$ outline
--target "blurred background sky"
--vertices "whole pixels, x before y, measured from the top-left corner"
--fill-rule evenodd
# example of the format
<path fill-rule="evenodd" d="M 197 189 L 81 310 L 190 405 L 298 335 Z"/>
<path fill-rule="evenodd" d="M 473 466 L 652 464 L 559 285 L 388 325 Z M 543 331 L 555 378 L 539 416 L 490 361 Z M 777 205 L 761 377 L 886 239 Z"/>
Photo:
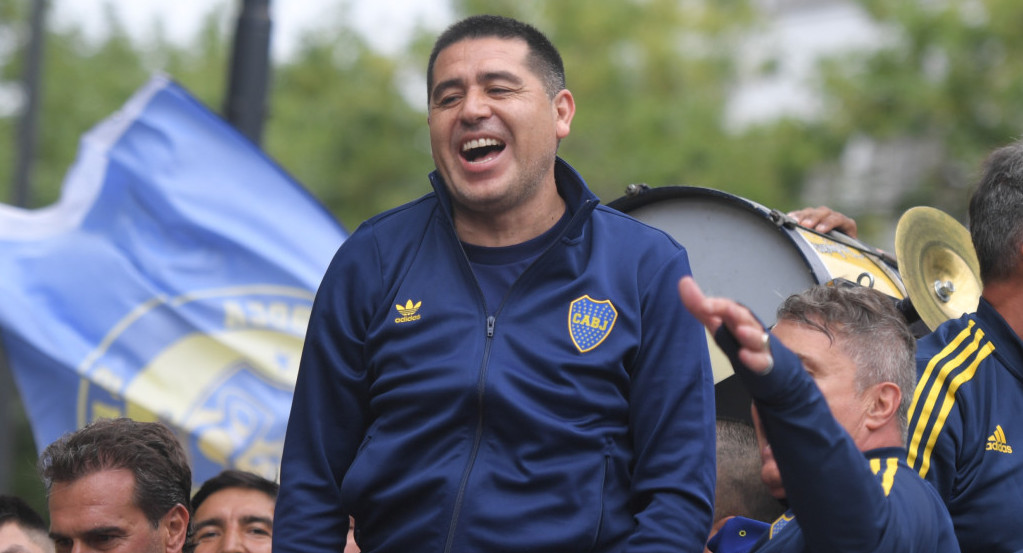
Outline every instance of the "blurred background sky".
<path fill-rule="evenodd" d="M 441 28 L 452 21 L 454 15 L 448 0 L 272 0 L 270 9 L 273 21 L 272 54 L 275 59 L 282 60 L 293 54 L 302 33 L 315 30 L 329 33 L 334 23 L 334 16 L 324 19 L 324 14 L 339 6 L 345 5 L 351 25 L 360 30 L 375 47 L 387 52 L 393 52 L 402 47 L 414 24 L 419 21 L 429 28 Z M 236 0 L 53 0 L 51 11 L 55 25 L 66 26 L 72 22 L 81 25 L 96 38 L 107 31 L 104 15 L 105 9 L 110 8 L 133 34 L 142 38 L 157 26 L 162 26 L 168 38 L 178 44 L 186 44 L 194 39 L 205 17 L 220 8 L 225 16 L 223 23 L 227 32 L 243 2 Z"/>

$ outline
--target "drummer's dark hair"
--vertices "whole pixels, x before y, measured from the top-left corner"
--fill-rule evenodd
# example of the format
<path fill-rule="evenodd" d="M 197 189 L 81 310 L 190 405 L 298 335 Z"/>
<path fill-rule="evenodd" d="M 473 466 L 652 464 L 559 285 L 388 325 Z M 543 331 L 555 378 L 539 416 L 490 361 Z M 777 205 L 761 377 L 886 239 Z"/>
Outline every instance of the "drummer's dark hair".
<path fill-rule="evenodd" d="M 161 518 L 178 504 L 190 510 L 191 471 L 186 454 L 179 440 L 165 424 L 158 422 L 141 422 L 126 418 L 97 420 L 76 431 L 65 434 L 46 448 L 39 459 L 39 470 L 48 494 L 56 483 L 69 483 L 102 471 L 123 469 L 131 472 L 134 478 L 134 502 L 154 528 L 158 527 Z"/>
<path fill-rule="evenodd" d="M 897 423 L 902 436 L 906 438 L 907 418 L 916 383 L 915 339 L 905 319 L 896 308 L 893 299 L 873 289 L 859 286 L 850 287 L 819 285 L 787 298 L 777 310 L 777 319 L 805 325 L 825 334 L 833 344 L 853 360 L 857 368 L 856 382 L 859 393 L 881 382 L 892 382 L 900 388 L 902 397 L 897 413 Z"/>
<path fill-rule="evenodd" d="M 40 514 L 21 498 L 13 495 L 0 495 L 0 529 L 9 524 L 16 526 L 29 540 L 37 545 L 40 551 L 53 551 L 53 543 L 48 534 L 48 526 Z M 26 551 L 16 546 L 3 549 L 3 551 Z"/>
<path fill-rule="evenodd" d="M 1021 250 L 1023 246 L 1023 139 L 996 150 L 989 155 L 984 164 L 984 172 L 971 198 L 969 208 L 970 233 L 979 262 L 982 282 L 990 283 L 1008 279 L 1017 271 L 1023 261 Z"/>
<path fill-rule="evenodd" d="M 213 494 L 226 489 L 232 489 L 253 490 L 261 492 L 272 500 L 276 500 L 279 492 L 279 484 L 254 473 L 235 469 L 226 469 L 215 476 L 205 481 L 192 498 L 191 503 L 193 512 L 197 512 L 200 506 Z"/>
<path fill-rule="evenodd" d="M 562 59 L 558 51 L 551 41 L 540 31 L 531 25 L 511 18 L 494 15 L 478 15 L 465 18 L 449 26 L 437 39 L 430 54 L 427 71 L 427 85 L 428 103 L 432 98 L 432 92 L 434 84 L 434 66 L 439 53 L 450 46 L 463 40 L 495 37 L 503 39 L 519 39 L 524 41 L 529 48 L 528 64 L 530 68 L 542 81 L 547 95 L 552 98 L 560 91 L 566 88 L 565 72 Z"/>

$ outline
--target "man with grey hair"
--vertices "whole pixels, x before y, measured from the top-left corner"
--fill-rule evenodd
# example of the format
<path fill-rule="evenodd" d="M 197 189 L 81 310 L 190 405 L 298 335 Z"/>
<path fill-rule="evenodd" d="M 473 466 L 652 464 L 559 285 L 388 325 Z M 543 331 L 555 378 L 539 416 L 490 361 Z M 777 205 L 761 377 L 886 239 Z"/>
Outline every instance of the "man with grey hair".
<path fill-rule="evenodd" d="M 101 551 L 108 553 L 180 553 L 185 546 L 190 522 L 189 499 L 191 484 L 191 471 L 184 451 L 175 435 L 164 424 L 120 418 L 99 420 L 60 438 L 45 449 L 39 461 L 39 468 L 47 490 L 51 522 L 49 531 L 59 553 Z"/>
<path fill-rule="evenodd" d="M 786 499 L 791 509 L 770 525 L 748 551 L 825 551 L 930 552 L 959 551 L 951 521 L 936 491 L 910 469 L 905 460 L 906 409 L 914 382 L 914 337 L 890 299 L 868 288 L 818 286 L 788 298 L 778 310 L 778 322 L 769 335 L 750 310 L 728 299 L 704 297 L 690 276 L 680 280 L 679 290 L 685 306 L 713 333 L 754 400 L 754 418 L 761 443 L 761 476 L 776 497 Z"/>
<path fill-rule="evenodd" d="M 0 553 L 54 553 L 54 544 L 47 534 L 47 527 L 41 516 L 24 501 L 16 496 L 2 495 L 0 499 Z"/>
<path fill-rule="evenodd" d="M 963 551 L 1008 552 L 1023 550 L 1023 532 L 1018 531 L 1018 516 L 1023 507 L 1023 462 L 1023 427 L 1018 416 L 1023 410 L 1023 216 L 1023 140 L 994 151 L 986 161 L 983 175 L 971 198 L 969 209 L 969 229 L 980 267 L 983 290 L 976 312 L 946 322 L 918 343 L 917 368 L 920 380 L 909 415 L 908 459 L 911 466 L 936 487 L 948 507 Z"/>

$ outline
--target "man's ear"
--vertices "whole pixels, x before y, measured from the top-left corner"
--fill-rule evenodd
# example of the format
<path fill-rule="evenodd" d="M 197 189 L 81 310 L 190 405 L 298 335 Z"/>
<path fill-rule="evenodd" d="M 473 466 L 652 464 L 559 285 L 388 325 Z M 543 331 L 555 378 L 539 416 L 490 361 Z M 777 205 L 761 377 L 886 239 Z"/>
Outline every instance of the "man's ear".
<path fill-rule="evenodd" d="M 187 508 L 179 503 L 177 504 L 162 517 L 160 524 L 161 531 L 165 533 L 165 551 L 168 553 L 180 553 L 183 549 L 188 536 L 188 532 L 190 520 L 190 516 Z"/>
<path fill-rule="evenodd" d="M 902 399 L 902 394 L 900 388 L 892 382 L 883 382 L 872 387 L 869 391 L 870 397 L 866 413 L 866 421 L 867 429 L 873 431 L 882 427 L 895 418 Z"/>
<path fill-rule="evenodd" d="M 570 131 L 571 122 L 574 116 L 575 110 L 574 98 L 569 90 L 563 89 L 557 93 L 553 100 L 553 106 L 555 110 L 556 122 L 556 135 L 559 141 L 568 136 Z"/>

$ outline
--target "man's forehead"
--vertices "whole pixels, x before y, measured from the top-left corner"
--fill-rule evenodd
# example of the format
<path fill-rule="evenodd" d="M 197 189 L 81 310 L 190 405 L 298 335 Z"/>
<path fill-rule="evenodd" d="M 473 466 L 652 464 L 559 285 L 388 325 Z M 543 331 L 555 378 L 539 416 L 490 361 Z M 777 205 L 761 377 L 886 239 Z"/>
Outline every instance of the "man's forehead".
<path fill-rule="evenodd" d="M 452 44 L 440 51 L 435 62 L 434 71 L 436 77 L 439 70 L 466 62 L 473 62 L 484 65 L 489 64 L 506 64 L 510 60 L 525 63 L 530 51 L 528 45 L 524 40 L 517 38 L 483 37 L 481 38 L 466 38 Z"/>
<path fill-rule="evenodd" d="M 258 489 L 231 487 L 219 490 L 209 495 L 196 509 L 195 516 L 197 523 L 209 519 L 220 518 L 224 516 L 237 516 L 266 515 L 268 510 L 272 516 L 275 503 L 275 499 L 265 492 Z"/>
<path fill-rule="evenodd" d="M 133 473 L 125 469 L 100 470 L 72 481 L 52 483 L 48 499 L 51 523 L 51 533 L 67 536 L 92 532 L 99 528 L 115 528 L 128 525 L 135 519 L 145 519 L 145 515 L 135 502 L 135 481 Z"/>

